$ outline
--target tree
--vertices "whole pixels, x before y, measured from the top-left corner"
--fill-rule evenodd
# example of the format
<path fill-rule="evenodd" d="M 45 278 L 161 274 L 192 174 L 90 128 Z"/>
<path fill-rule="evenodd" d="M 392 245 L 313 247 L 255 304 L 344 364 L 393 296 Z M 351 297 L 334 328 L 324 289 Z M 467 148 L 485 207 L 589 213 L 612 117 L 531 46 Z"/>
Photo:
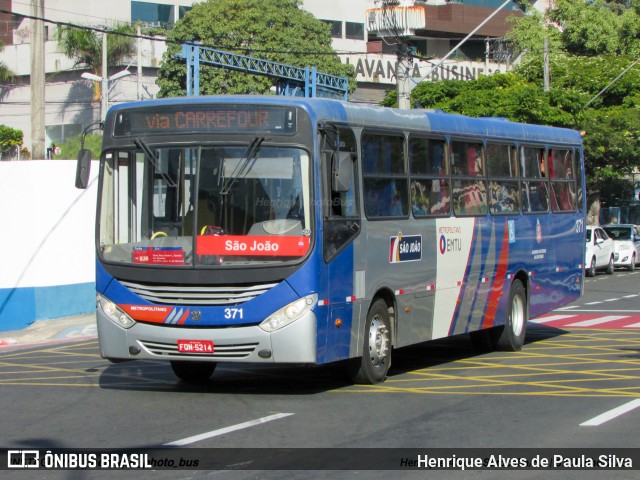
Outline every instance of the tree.
<path fill-rule="evenodd" d="M 56 29 L 55 35 L 59 47 L 64 54 L 75 61 L 75 67 L 83 67 L 89 69 L 98 76 L 102 76 L 102 34 L 86 28 L 59 25 Z M 128 25 L 120 25 L 112 29 L 113 34 L 107 35 L 107 59 L 108 67 L 120 65 L 122 61 L 132 56 L 135 52 L 135 38 L 121 34 L 135 35 L 135 28 Z M 100 85 L 97 81 L 94 85 L 94 101 L 100 101 L 102 94 Z"/>
<path fill-rule="evenodd" d="M 0 62 L 0 83 L 11 81 L 15 76 L 15 75 L 7 66 L 4 62 Z M 0 40 L 0 52 L 4 50 L 4 45 Z"/>
<path fill-rule="evenodd" d="M 175 55 L 180 51 L 182 43 L 196 41 L 213 48 L 299 67 L 314 66 L 321 72 L 341 76 L 350 76 L 350 86 L 356 86 L 352 66 L 342 64 L 331 46 L 330 27 L 299 7 L 300 0 L 210 0 L 197 4 L 167 33 L 168 47 L 158 74 L 159 97 L 186 95 L 186 66 L 184 62 L 176 59 Z M 274 83 L 273 79 L 263 76 L 228 70 L 207 65 L 200 65 L 200 94 L 267 94 Z"/>
<path fill-rule="evenodd" d="M 5 157 L 12 157 L 17 151 L 23 143 L 23 131 L 9 127 L 4 125 L 0 125 L 0 158 Z"/>
<path fill-rule="evenodd" d="M 85 136 L 83 145 L 82 140 L 82 134 L 81 134 L 74 137 L 68 138 L 64 144 L 59 145 L 61 152 L 59 156 L 55 157 L 55 159 L 77 159 L 81 146 L 86 149 L 90 150 L 92 153 L 92 158 L 96 159 L 100 158 L 103 136 L 100 134 L 89 134 Z"/>

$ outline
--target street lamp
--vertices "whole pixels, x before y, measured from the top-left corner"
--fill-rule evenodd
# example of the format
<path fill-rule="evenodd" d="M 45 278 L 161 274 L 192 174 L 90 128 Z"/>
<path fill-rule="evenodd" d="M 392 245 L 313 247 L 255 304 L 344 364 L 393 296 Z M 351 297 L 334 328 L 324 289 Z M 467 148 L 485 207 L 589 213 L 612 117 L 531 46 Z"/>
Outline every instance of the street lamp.
<path fill-rule="evenodd" d="M 101 83 L 102 92 L 101 115 L 101 121 L 105 122 L 104 121 L 106 117 L 106 113 L 108 109 L 109 95 L 109 84 L 114 81 L 132 74 L 127 70 L 123 70 L 109 77 L 104 77 L 93 74 L 86 72 L 82 73 L 81 76 L 82 78 L 90 80 Z"/>

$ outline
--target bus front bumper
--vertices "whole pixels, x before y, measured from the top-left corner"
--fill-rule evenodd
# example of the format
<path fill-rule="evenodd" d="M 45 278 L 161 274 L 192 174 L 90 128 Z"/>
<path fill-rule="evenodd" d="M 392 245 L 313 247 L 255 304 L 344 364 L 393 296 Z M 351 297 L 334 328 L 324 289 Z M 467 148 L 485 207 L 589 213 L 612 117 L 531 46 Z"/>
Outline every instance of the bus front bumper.
<path fill-rule="evenodd" d="M 256 326 L 225 328 L 185 328 L 142 323 L 137 323 L 127 330 L 107 318 L 101 311 L 97 308 L 97 327 L 101 354 L 103 358 L 118 360 L 122 359 L 173 360 L 254 363 L 307 363 L 312 364 L 316 362 L 316 317 L 312 311 L 308 312 L 296 321 L 274 332 L 269 333 Z M 178 340 L 213 341 L 213 353 L 183 353 L 178 351 Z"/>

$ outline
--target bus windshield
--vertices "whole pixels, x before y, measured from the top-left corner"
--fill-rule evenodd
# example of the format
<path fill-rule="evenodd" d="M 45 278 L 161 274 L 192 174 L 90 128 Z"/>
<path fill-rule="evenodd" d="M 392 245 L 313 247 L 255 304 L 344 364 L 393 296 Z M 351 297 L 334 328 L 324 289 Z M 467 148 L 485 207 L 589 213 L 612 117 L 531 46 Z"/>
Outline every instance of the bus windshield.
<path fill-rule="evenodd" d="M 295 261 L 307 254 L 311 238 L 309 153 L 301 148 L 265 146 L 263 136 L 244 144 L 177 147 L 150 147 L 140 140 L 136 140 L 137 149 L 107 151 L 103 164 L 99 226 L 99 252 L 104 261 L 141 265 L 190 266 L 267 263 Z"/>

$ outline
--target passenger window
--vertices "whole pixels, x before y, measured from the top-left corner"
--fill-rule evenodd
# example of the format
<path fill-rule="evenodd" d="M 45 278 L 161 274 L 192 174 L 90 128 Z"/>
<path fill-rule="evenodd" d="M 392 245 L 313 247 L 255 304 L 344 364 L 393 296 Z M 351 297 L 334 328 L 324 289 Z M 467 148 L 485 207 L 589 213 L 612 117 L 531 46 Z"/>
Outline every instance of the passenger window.
<path fill-rule="evenodd" d="M 569 149 L 549 149 L 549 168 L 551 184 L 552 211 L 575 211 L 577 207 L 576 180 L 574 175 L 575 169 L 573 163 L 573 153 Z"/>
<path fill-rule="evenodd" d="M 450 215 L 450 190 L 446 156 L 447 146 L 445 140 L 426 138 L 413 135 L 409 139 L 408 149 L 410 166 L 411 180 L 410 186 L 411 190 L 411 204 L 412 212 L 415 217 L 421 217 L 433 215 Z"/>
<path fill-rule="evenodd" d="M 546 158 L 544 149 L 537 147 L 520 147 L 520 173 L 522 178 L 521 185 L 521 198 L 522 208 L 525 213 L 534 213 L 547 212 L 549 208 L 549 194 L 547 182 L 545 178 L 546 170 Z"/>
<path fill-rule="evenodd" d="M 366 216 L 372 218 L 406 217 L 408 213 L 408 191 L 404 152 L 404 137 L 400 135 L 373 133 L 364 133 L 361 140 L 362 160 L 364 173 L 363 178 L 363 184 L 365 203 L 364 208 Z"/>
<path fill-rule="evenodd" d="M 517 160 L 517 151 L 515 147 L 510 145 L 492 144 L 487 144 L 486 149 L 486 160 L 488 169 L 489 183 L 490 208 L 492 214 L 512 214 L 520 211 L 520 197 L 518 181 Z"/>
<path fill-rule="evenodd" d="M 453 210 L 456 215 L 484 215 L 488 212 L 487 191 L 485 173 L 485 165 L 482 144 L 478 142 L 452 141 L 450 157 L 452 174 L 452 192 Z"/>

